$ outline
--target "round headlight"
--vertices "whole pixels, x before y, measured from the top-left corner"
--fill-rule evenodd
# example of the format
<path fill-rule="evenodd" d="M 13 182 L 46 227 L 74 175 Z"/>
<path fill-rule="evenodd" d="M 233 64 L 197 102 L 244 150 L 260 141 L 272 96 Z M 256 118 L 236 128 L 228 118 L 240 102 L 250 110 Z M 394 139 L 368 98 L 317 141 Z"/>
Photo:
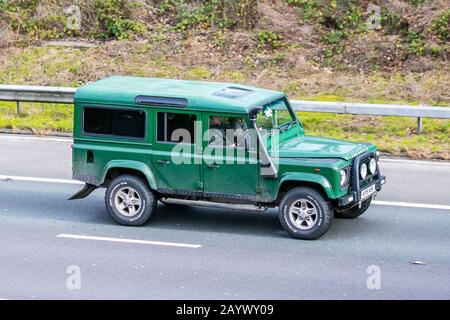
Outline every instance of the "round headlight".
<path fill-rule="evenodd" d="M 344 186 L 346 184 L 347 180 L 347 171 L 345 170 L 340 170 L 340 186 Z"/>
<path fill-rule="evenodd" d="M 368 169 L 366 164 L 364 163 L 363 163 L 360 168 L 360 175 L 363 180 L 367 177 L 367 169 Z"/>
<path fill-rule="evenodd" d="M 369 163 L 369 170 L 371 174 L 375 174 L 377 167 L 377 163 L 376 159 L 372 158 Z"/>

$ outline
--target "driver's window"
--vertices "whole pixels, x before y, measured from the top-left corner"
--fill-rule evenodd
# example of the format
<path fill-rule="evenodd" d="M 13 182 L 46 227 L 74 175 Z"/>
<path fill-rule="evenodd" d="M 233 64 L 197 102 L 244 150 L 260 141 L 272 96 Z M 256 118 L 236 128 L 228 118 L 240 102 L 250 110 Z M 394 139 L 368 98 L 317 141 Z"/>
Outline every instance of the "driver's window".
<path fill-rule="evenodd" d="M 257 115 L 256 122 L 257 126 L 260 130 L 264 130 L 271 131 L 279 128 L 291 122 L 296 119 L 292 116 L 288 109 L 285 99 L 278 99 L 263 106 L 261 111 Z"/>
<path fill-rule="evenodd" d="M 263 129 L 267 130 L 271 130 L 273 127 L 273 119 L 272 114 L 269 113 L 271 112 L 267 112 L 261 111 L 263 112 L 258 113 L 256 120 L 257 127 L 261 130 Z"/>
<path fill-rule="evenodd" d="M 231 117 L 217 116 L 213 115 L 209 117 L 209 124 L 208 137 L 209 145 L 229 147 L 244 147 L 245 143 L 244 138 L 244 133 L 247 128 L 244 118 L 238 117 Z"/>

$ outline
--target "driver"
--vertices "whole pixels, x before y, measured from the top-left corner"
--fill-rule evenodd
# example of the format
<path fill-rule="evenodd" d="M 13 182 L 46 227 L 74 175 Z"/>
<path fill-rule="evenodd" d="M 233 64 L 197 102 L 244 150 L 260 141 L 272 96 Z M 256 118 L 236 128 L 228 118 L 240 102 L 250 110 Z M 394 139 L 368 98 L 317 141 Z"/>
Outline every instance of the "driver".
<path fill-rule="evenodd" d="M 232 140 L 228 141 L 228 145 L 238 147 L 242 146 L 242 137 L 244 130 L 244 128 L 243 119 L 233 117 L 229 119 L 230 126 L 229 127 L 233 132 L 232 136 L 230 137 L 227 133 L 227 138 Z"/>
<path fill-rule="evenodd" d="M 210 137 L 209 144 L 218 145 L 224 145 L 225 143 L 225 130 L 222 124 L 221 125 L 220 117 L 216 116 L 211 116 L 210 119 L 209 129 L 210 131 L 209 135 Z"/>

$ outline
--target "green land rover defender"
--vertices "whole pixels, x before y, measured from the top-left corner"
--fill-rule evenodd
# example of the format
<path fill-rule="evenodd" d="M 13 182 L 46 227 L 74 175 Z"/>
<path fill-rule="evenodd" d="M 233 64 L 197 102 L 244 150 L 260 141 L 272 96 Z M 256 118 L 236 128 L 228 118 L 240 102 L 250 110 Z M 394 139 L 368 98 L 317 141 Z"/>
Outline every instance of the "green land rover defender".
<path fill-rule="evenodd" d="M 166 205 L 197 204 L 261 211 L 271 207 L 278 207 L 281 226 L 293 237 L 303 239 L 317 239 L 328 231 L 334 218 L 356 218 L 368 209 L 373 198 L 385 182 L 378 165 L 379 153 L 374 145 L 366 143 L 355 143 L 305 135 L 303 126 L 292 109 L 285 93 L 236 84 L 129 77 L 110 77 L 81 87 L 75 93 L 73 160 L 73 178 L 87 183 L 83 189 L 70 199 L 82 199 L 98 188 L 106 188 L 105 202 L 108 213 L 118 224 L 130 226 L 141 226 L 151 218 L 159 201 Z"/>

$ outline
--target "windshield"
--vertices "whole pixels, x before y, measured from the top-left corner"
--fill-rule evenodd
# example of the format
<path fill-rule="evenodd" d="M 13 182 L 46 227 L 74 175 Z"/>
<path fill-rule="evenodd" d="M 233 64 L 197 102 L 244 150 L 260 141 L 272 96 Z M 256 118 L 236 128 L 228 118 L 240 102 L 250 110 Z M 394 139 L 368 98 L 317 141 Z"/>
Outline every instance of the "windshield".
<path fill-rule="evenodd" d="M 292 123 L 297 122 L 295 114 L 291 114 L 290 109 L 285 98 L 283 98 L 271 102 L 263 106 L 262 110 L 258 114 L 256 120 L 257 125 L 259 129 L 264 129 L 270 132 L 275 129 L 283 130 L 282 129 L 288 126 Z"/>

